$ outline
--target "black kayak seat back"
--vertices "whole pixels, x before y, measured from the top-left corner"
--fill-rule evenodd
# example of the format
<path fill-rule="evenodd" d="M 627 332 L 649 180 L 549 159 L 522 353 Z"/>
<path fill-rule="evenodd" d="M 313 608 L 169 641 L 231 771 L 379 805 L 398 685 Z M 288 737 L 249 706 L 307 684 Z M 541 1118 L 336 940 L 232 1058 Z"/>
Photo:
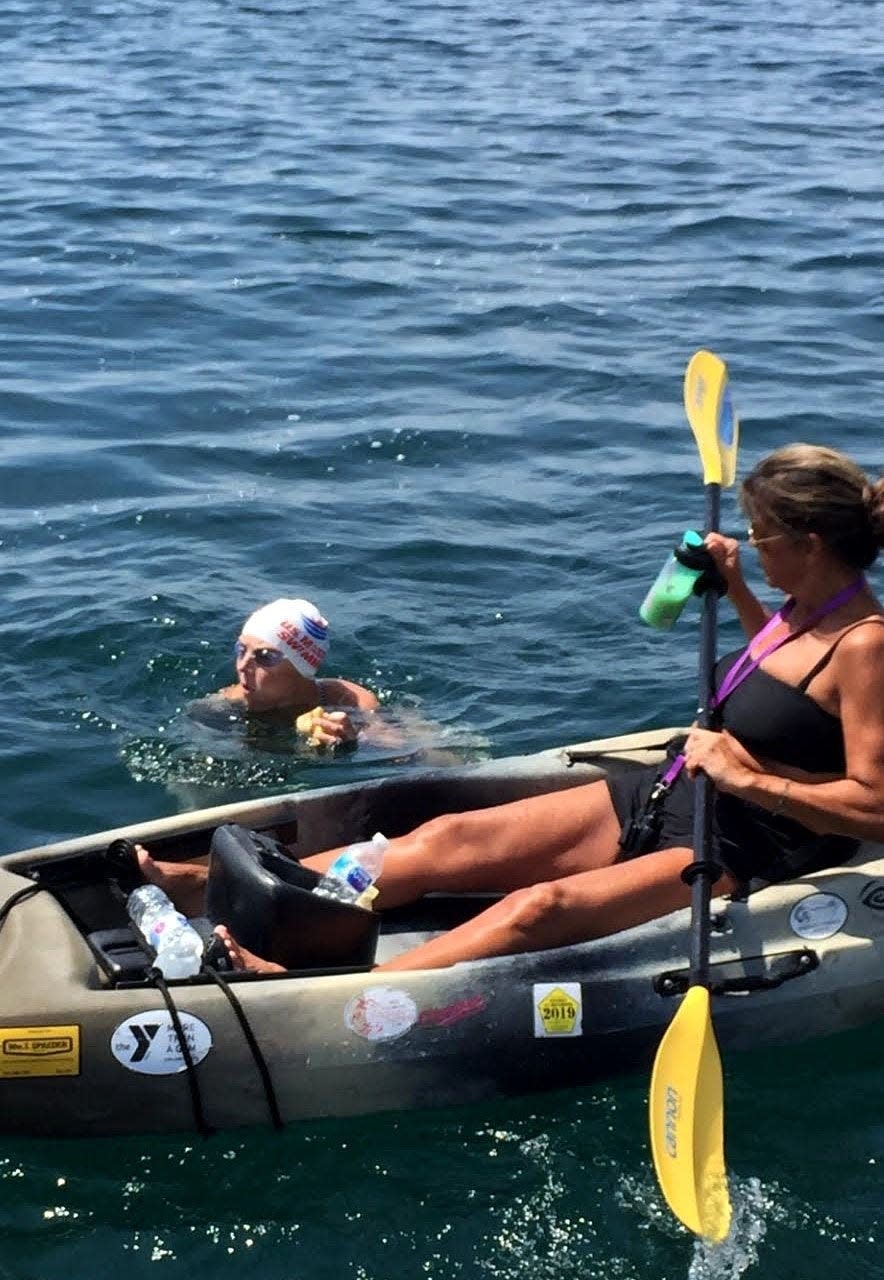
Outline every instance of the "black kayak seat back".
<path fill-rule="evenodd" d="M 377 913 L 313 894 L 320 875 L 301 864 L 272 836 L 231 823 L 217 827 L 211 840 L 205 911 L 212 923 L 226 925 L 240 945 L 262 957 L 294 970 L 326 969 L 341 966 L 370 968 L 374 962 L 380 923 Z"/>

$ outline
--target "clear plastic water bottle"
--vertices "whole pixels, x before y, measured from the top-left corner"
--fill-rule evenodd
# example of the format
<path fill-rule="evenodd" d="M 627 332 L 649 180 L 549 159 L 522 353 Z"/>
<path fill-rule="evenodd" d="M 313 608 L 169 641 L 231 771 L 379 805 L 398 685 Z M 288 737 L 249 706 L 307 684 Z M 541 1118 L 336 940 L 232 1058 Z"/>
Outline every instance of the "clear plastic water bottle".
<path fill-rule="evenodd" d="M 371 891 L 382 870 L 385 851 L 389 842 L 381 833 L 375 833 L 371 840 L 350 845 L 338 855 L 313 889 L 316 895 L 370 908 L 371 897 L 375 896 Z"/>
<path fill-rule="evenodd" d="M 145 884 L 132 891 L 127 899 L 127 908 L 130 918 L 147 943 L 156 952 L 156 966 L 166 979 L 174 979 L 190 977 L 198 973 L 203 959 L 204 943 L 200 935 L 177 909 L 162 889 L 157 885 Z"/>

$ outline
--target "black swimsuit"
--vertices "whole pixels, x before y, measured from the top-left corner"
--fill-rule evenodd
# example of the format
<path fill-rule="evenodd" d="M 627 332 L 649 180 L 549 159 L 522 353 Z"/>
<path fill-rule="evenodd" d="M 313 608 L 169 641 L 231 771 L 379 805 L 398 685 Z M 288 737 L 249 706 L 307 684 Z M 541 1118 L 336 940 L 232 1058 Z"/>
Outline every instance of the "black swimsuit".
<path fill-rule="evenodd" d="M 841 775 L 845 769 L 845 754 L 841 719 L 825 711 L 805 692 L 811 681 L 828 663 L 846 630 L 795 687 L 757 668 L 724 700 L 717 724 L 731 732 L 752 754 L 813 773 Z M 774 882 L 847 861 L 860 843 L 847 837 L 816 834 L 794 820 L 774 814 L 750 802 L 725 793 L 715 793 L 713 820 L 713 852 L 716 859 L 742 883 L 756 878 Z M 693 846 L 693 781 L 682 768 L 663 804 L 661 828 L 654 849 Z M 641 812 L 661 771 L 656 768 L 608 781 L 611 798 L 622 828 Z M 723 657 L 716 666 L 715 683 L 717 689 L 743 649 Z M 670 746 L 670 760 L 679 751 L 683 738 Z"/>
<path fill-rule="evenodd" d="M 841 720 L 823 709 L 805 692 L 810 683 L 829 661 L 837 645 L 837 641 L 796 687 L 757 669 L 728 696 L 722 707 L 721 724 L 754 755 L 813 773 L 843 774 L 846 765 Z M 742 650 L 721 658 L 716 669 L 715 683 L 718 688 Z"/>

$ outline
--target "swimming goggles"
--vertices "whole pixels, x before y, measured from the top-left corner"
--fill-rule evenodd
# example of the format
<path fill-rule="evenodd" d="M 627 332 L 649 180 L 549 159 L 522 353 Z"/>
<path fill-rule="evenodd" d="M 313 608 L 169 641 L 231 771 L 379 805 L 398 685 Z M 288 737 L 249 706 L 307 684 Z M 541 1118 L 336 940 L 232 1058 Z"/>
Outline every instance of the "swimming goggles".
<path fill-rule="evenodd" d="M 249 656 L 254 660 L 256 666 L 262 669 L 271 669 L 276 667 L 285 660 L 285 655 L 280 651 L 270 647 L 262 647 L 251 649 L 238 639 L 233 646 L 234 657 L 238 661 Z"/>

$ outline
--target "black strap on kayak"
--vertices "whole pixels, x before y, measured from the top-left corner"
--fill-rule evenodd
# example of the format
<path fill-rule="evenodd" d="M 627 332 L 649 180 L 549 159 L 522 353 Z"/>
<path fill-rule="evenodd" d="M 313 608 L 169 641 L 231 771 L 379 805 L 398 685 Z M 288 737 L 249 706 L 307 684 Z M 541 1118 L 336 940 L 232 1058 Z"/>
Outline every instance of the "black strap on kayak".
<path fill-rule="evenodd" d="M 208 966 L 204 966 L 203 972 L 213 980 L 226 997 L 237 1019 L 253 1058 L 256 1067 L 261 1078 L 273 1127 L 278 1131 L 285 1127 L 281 1116 L 271 1075 L 264 1056 L 240 1002 L 227 981 L 214 969 Z"/>
<path fill-rule="evenodd" d="M 150 978 L 163 997 L 179 1042 L 180 1049 L 185 1063 L 187 1080 L 191 1096 L 195 1125 L 201 1136 L 207 1139 L 215 1131 L 208 1124 L 205 1117 L 196 1069 L 177 1009 L 164 977 L 157 968 L 150 970 Z"/>
<path fill-rule="evenodd" d="M 215 1131 L 206 1120 L 196 1068 L 176 1005 L 164 977 L 158 968 L 152 968 L 149 974 L 150 981 L 160 993 L 168 1011 L 182 1053 L 193 1109 L 195 1126 L 200 1135 L 208 1139 Z M 273 1127 L 279 1131 L 284 1127 L 271 1075 L 264 1056 L 240 1002 L 225 979 L 211 965 L 204 965 L 202 972 L 213 980 L 226 997 L 237 1019 L 261 1079 Z M 10 896 L 0 908 L 0 930 L 15 906 L 49 887 L 39 882 L 25 886 Z"/>
<path fill-rule="evenodd" d="M 15 906 L 47 888 L 44 884 L 37 883 L 27 885 L 13 894 L 6 901 L 0 909 L 0 929 L 1 929 L 12 909 Z"/>

